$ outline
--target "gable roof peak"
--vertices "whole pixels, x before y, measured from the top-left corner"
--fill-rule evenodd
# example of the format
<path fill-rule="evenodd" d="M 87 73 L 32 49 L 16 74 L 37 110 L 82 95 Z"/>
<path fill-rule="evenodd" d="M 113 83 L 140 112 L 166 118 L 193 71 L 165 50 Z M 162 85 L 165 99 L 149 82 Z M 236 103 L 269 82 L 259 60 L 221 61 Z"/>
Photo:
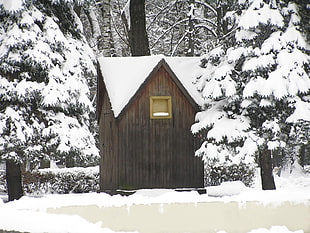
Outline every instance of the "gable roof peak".
<path fill-rule="evenodd" d="M 163 64 L 168 66 L 190 96 L 195 101 L 197 105 L 201 105 L 202 99 L 196 88 L 192 82 L 194 76 L 198 69 L 200 69 L 200 57 L 166 57 L 162 55 L 156 55 L 154 56 L 130 57 L 100 57 L 98 60 L 103 79 L 111 102 L 113 112 L 115 117 L 118 117 L 124 108 L 146 80 L 148 78 L 155 68 Z"/>

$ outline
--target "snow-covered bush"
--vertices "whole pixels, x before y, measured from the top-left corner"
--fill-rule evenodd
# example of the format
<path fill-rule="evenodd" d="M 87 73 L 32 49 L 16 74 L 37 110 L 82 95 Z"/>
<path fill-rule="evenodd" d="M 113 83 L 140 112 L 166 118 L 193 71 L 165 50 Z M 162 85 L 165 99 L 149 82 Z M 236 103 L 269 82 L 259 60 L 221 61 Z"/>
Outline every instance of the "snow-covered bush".
<path fill-rule="evenodd" d="M 80 193 L 95 192 L 99 191 L 99 167 L 90 167 L 86 168 L 75 168 L 53 169 L 41 169 L 36 171 L 28 172 L 23 173 L 23 181 L 24 191 L 29 194 L 38 194 L 55 193 L 59 194 L 76 193 Z"/>
<path fill-rule="evenodd" d="M 219 185 L 224 182 L 229 181 L 242 181 L 245 185 L 249 187 L 253 184 L 254 180 L 255 172 L 255 167 L 252 166 L 248 164 L 241 163 L 239 164 L 222 165 L 216 164 L 207 164 L 205 168 L 205 186 L 210 186 Z"/>
<path fill-rule="evenodd" d="M 78 193 L 82 193 L 95 192 L 99 191 L 99 168 L 97 165 L 96 167 L 80 168 L 47 169 L 42 169 L 34 171 L 29 172 L 23 172 L 23 186 L 25 193 L 34 195 L 49 194 L 57 194 Z M 0 192 L 7 192 L 5 177 L 5 171 L 1 169 L 0 174 Z"/>

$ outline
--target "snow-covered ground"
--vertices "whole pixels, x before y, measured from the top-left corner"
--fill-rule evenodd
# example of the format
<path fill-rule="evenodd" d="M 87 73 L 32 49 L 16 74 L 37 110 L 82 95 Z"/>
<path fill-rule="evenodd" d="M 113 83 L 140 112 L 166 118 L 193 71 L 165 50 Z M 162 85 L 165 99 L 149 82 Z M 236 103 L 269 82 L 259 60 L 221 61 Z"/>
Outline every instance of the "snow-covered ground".
<path fill-rule="evenodd" d="M 115 232 L 107 228 L 102 228 L 102 222 L 94 224 L 77 215 L 53 214 L 46 211 L 49 208 L 58 208 L 68 206 L 86 206 L 93 205 L 101 207 L 122 206 L 129 208 L 133 205 L 141 204 L 176 203 L 224 202 L 222 203 L 239 202 L 241 205 L 248 201 L 255 201 L 265 204 L 273 204 L 277 205 L 283 202 L 298 203 L 303 203 L 310 208 L 310 174 L 293 174 L 282 177 L 275 176 L 277 186 L 277 190 L 271 191 L 264 191 L 260 190 L 260 183 L 258 178 L 254 188 L 247 188 L 240 182 L 230 182 L 214 187 L 207 187 L 208 194 L 204 194 L 200 195 L 196 192 L 179 192 L 172 190 L 163 189 L 145 190 L 138 190 L 135 194 L 128 196 L 113 195 L 113 196 L 103 193 L 76 194 L 60 195 L 45 195 L 41 197 L 22 197 L 20 200 L 6 203 L 0 199 L 0 229 L 27 232 L 60 232 L 70 232 L 74 233 L 83 232 Z M 274 226 L 269 229 L 254 229 L 249 233 L 307 233 L 302 229 L 295 231 L 291 231 L 285 226 Z M 218 231 L 218 233 L 227 233 L 224 231 Z"/>

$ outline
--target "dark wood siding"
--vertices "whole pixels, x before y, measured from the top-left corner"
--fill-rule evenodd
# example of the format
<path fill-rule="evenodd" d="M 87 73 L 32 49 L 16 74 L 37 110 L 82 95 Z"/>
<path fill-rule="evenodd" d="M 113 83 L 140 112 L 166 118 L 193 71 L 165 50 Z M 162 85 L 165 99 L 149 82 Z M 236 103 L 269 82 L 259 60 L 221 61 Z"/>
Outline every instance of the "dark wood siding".
<path fill-rule="evenodd" d="M 96 104 L 100 105 L 97 108 L 97 112 L 100 112 L 98 120 L 99 124 L 99 130 L 100 162 L 100 190 L 115 190 L 118 186 L 118 176 L 119 172 L 118 157 L 118 130 L 114 116 L 111 108 L 111 104 L 104 84 L 101 76 L 101 80 L 98 81 L 98 85 L 101 89 L 97 93 L 99 99 Z"/>
<path fill-rule="evenodd" d="M 101 84 L 100 97 L 102 100 L 99 122 L 100 151 L 101 155 L 100 174 L 101 174 L 100 185 L 102 191 L 119 189 L 154 188 L 203 187 L 203 164 L 200 158 L 194 157 L 195 145 L 194 138 L 190 131 L 190 128 L 194 121 L 195 113 L 195 108 L 188 100 L 184 93 L 176 83 L 164 66 L 160 66 L 152 75 L 131 101 L 119 118 L 115 119 L 113 114 L 108 96 L 103 83 Z M 172 96 L 172 109 L 173 115 L 172 119 L 150 119 L 150 96 Z"/>

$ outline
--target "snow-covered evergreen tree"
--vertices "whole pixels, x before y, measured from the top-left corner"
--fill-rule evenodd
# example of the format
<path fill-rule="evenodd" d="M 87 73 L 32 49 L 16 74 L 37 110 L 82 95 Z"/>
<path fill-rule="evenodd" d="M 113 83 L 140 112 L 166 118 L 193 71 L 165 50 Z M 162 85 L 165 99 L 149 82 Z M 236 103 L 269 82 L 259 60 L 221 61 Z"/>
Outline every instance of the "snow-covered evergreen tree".
<path fill-rule="evenodd" d="M 205 99 L 206 109 L 197 114 L 197 123 L 192 126 L 193 133 L 200 133 L 205 139 L 201 147 L 197 152 L 206 162 L 231 163 L 254 163 L 256 155 L 261 168 L 262 182 L 263 189 L 275 189 L 272 172 L 271 152 L 281 148 L 292 148 L 298 144 L 304 143 L 309 140 L 310 105 L 309 46 L 306 41 L 306 35 L 301 20 L 300 11 L 307 11 L 298 1 L 250 0 L 238 1 L 244 9 L 238 20 L 238 29 L 235 33 L 234 47 L 223 45 L 209 52 L 202 61 L 202 71 L 196 80 L 197 87 Z M 303 135 L 301 138 L 294 135 Z"/>
<path fill-rule="evenodd" d="M 13 2 L 4 0 L 0 6 L 0 71 L 0 159 L 20 164 L 29 161 L 36 164 L 43 159 L 62 159 L 66 157 L 85 163 L 95 161 L 98 157 L 98 153 L 93 136 L 89 129 L 89 115 L 93 108 L 89 96 L 88 81 L 92 80 L 96 72 L 92 61 L 93 57 L 92 52 L 82 35 L 82 28 L 78 18 L 73 10 L 73 1 L 23 1 L 19 0 Z M 80 0 L 80 4 L 86 3 Z"/>

